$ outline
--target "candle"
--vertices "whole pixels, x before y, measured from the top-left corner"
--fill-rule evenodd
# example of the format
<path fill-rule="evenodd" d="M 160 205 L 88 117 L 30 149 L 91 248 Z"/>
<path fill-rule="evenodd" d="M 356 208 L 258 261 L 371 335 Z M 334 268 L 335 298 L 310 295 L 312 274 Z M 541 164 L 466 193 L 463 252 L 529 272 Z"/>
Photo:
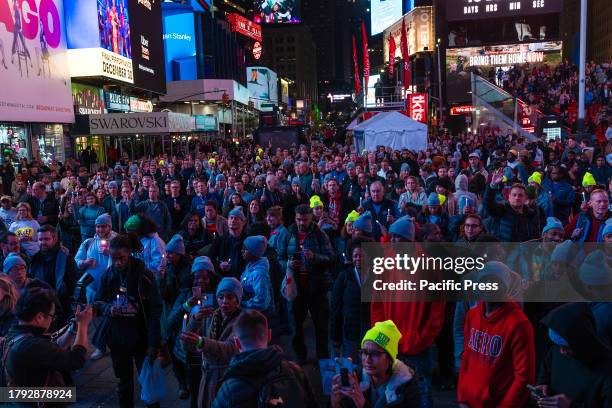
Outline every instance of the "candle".
<path fill-rule="evenodd" d="M 583 202 L 586 202 L 587 201 L 586 196 L 586 194 L 583 190 L 582 194 Z"/>
<path fill-rule="evenodd" d="M 120 305 L 120 295 L 118 294 L 117 293 L 116 298 L 115 305 L 118 306 Z"/>
<path fill-rule="evenodd" d="M 182 330 L 183 332 L 187 331 L 187 323 L 188 315 L 186 314 L 184 314 L 182 326 Z"/>

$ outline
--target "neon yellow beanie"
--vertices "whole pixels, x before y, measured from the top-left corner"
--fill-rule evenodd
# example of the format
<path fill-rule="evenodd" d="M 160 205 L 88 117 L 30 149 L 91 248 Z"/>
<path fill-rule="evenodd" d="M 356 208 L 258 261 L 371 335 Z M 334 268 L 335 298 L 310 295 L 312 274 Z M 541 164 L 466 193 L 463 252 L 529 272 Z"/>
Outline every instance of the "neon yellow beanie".
<path fill-rule="evenodd" d="M 442 194 L 438 194 L 438 198 L 441 206 L 444 205 L 447 200 L 446 196 Z"/>
<path fill-rule="evenodd" d="M 541 185 L 542 181 L 542 173 L 536 171 L 528 178 L 528 182 L 531 183 L 531 182 Z"/>
<path fill-rule="evenodd" d="M 345 223 L 352 222 L 354 222 L 360 215 L 357 211 L 353 210 L 347 216 L 345 220 Z"/>
<path fill-rule="evenodd" d="M 596 182 L 593 175 L 589 172 L 586 172 L 584 175 L 582 182 L 582 187 L 596 186 L 597 183 Z"/>
<path fill-rule="evenodd" d="M 363 348 L 366 341 L 370 341 L 376 344 L 385 350 L 391 357 L 394 362 L 397 357 L 399 340 L 403 337 L 392 320 L 387 320 L 387 321 L 375 323 L 374 327 L 367 331 L 361 343 L 361 347 Z"/>
<path fill-rule="evenodd" d="M 315 208 L 319 206 L 323 206 L 323 203 L 318 195 L 315 195 L 310 198 L 310 206 L 311 208 Z"/>
<path fill-rule="evenodd" d="M 216 161 L 214 158 L 210 158 L 208 161 L 209 164 L 211 165 L 215 165 Z"/>

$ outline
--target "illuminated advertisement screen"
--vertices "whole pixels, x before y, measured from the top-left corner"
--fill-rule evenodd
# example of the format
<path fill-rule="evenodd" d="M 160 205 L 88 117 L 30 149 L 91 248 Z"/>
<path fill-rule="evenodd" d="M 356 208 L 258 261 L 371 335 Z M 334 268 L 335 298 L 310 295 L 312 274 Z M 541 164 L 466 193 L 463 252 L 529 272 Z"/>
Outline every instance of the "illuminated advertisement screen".
<path fill-rule="evenodd" d="M 446 3 L 447 18 L 449 21 L 458 20 L 465 20 L 502 17 L 524 16 L 541 14 L 558 13 L 562 12 L 562 0 L 489 0 L 485 1 L 465 0 L 448 0 Z"/>
<path fill-rule="evenodd" d="M 132 59 L 131 34 L 129 14 L 127 0 L 97 0 L 97 8 L 98 26 L 100 42 L 100 47 L 129 59 Z"/>
<path fill-rule="evenodd" d="M 371 35 L 373 36 L 382 32 L 393 24 L 403 16 L 403 0 L 371 0 L 370 6 L 371 10 Z"/>
<path fill-rule="evenodd" d="M 74 123 L 74 112 L 72 102 L 70 78 L 67 56 L 67 46 L 63 4 L 63 0 L 45 0 L 11 1 L 0 1 L 0 119 L 7 121 L 26 122 Z"/>
<path fill-rule="evenodd" d="M 195 56 L 196 52 L 194 21 L 194 16 L 193 12 L 174 12 L 164 9 L 163 20 L 164 31 L 163 38 L 165 51 L 166 81 L 183 80 L 193 80 L 197 79 L 197 73 L 194 68 L 189 74 L 182 70 L 175 73 L 173 69 L 173 62 L 177 61 L 181 59 Z M 195 67 L 195 59 L 193 59 L 193 64 Z"/>
<path fill-rule="evenodd" d="M 276 73 L 268 68 L 264 67 L 247 67 L 247 87 L 256 100 L 256 101 L 263 102 L 269 101 L 274 103 L 278 103 L 278 78 Z"/>
<path fill-rule="evenodd" d="M 129 10 L 131 21 L 132 54 L 134 78 L 134 85 L 140 88 L 162 94 L 166 92 L 166 83 L 163 36 L 161 5 L 161 0 L 129 0 Z"/>
<path fill-rule="evenodd" d="M 446 49 L 446 75 L 447 99 L 452 103 L 462 103 L 471 101 L 471 73 L 474 72 L 486 78 L 503 76 L 503 72 L 513 66 L 538 65 L 546 64 L 550 66 L 555 66 L 561 62 L 562 41 L 529 43 L 461 48 Z"/>
<path fill-rule="evenodd" d="M 297 23 L 301 22 L 301 0 L 255 0 L 255 12 L 254 21 L 259 24 Z"/>
<path fill-rule="evenodd" d="M 72 86 L 72 93 L 73 103 L 78 114 L 84 115 L 93 114 L 100 114 L 105 113 L 105 103 L 102 89 L 90 86 L 73 83 Z"/>

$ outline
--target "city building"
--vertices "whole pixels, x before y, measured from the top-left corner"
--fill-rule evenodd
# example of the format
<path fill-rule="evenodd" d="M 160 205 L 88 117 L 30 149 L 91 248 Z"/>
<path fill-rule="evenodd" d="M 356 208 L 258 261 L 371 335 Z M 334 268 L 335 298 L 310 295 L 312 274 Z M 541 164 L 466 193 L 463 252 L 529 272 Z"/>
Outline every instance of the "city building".
<path fill-rule="evenodd" d="M 309 28 L 301 24 L 295 25 L 269 25 L 263 26 L 263 51 L 261 59 L 263 65 L 269 67 L 281 77 L 290 80 L 289 89 L 289 106 L 293 108 L 302 109 L 299 102 L 301 101 L 306 109 L 318 102 L 317 71 L 317 59 L 316 48 Z"/>

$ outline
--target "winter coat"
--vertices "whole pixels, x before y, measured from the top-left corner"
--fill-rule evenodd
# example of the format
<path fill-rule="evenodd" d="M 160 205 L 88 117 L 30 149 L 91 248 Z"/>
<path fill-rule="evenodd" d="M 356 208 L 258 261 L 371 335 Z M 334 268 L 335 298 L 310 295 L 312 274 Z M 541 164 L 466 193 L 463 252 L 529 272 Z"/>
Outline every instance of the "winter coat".
<path fill-rule="evenodd" d="M 154 202 L 149 200 L 145 201 L 141 202 L 136 206 L 136 212 L 142 212 L 154 221 L 158 229 L 159 236 L 165 241 L 169 239 L 172 228 L 172 217 L 164 201 L 158 201 Z"/>
<path fill-rule="evenodd" d="M 236 238 L 229 234 L 217 237 L 213 242 L 210 248 L 208 255 L 215 267 L 215 270 L 218 276 L 225 277 L 234 277 L 239 279 L 246 266 L 246 263 L 243 258 L 241 253 L 243 241 L 246 237 L 243 231 L 240 237 Z M 221 271 L 220 264 L 232 259 L 230 272 Z"/>
<path fill-rule="evenodd" d="M 88 273 L 94 277 L 94 282 L 87 287 L 88 299 L 93 299 L 101 281 L 102 276 L 104 273 L 112 264 L 110 256 L 107 251 L 105 254 L 100 247 L 101 239 L 96 235 L 95 237 L 86 239 L 80 246 L 75 257 L 76 264 L 82 273 Z M 84 269 L 82 265 L 88 259 L 95 259 L 97 265 L 93 268 Z M 110 236 L 106 241 L 109 243 L 117 235 L 113 230 Z"/>
<path fill-rule="evenodd" d="M 146 268 L 155 274 L 159 274 L 161 269 L 165 268 L 166 264 L 165 256 L 166 252 L 165 248 L 166 244 L 157 233 L 155 233 L 148 236 L 144 236 L 140 239 L 143 249 L 141 253 L 137 254 L 137 257 L 145 263 Z"/>
<path fill-rule="evenodd" d="M 231 360 L 229 366 L 221 380 L 221 385 L 215 399 L 212 404 L 212 408 L 254 408 L 258 406 L 259 384 L 265 383 L 267 377 L 278 374 L 280 372 L 293 377 L 301 386 L 303 394 L 296 398 L 304 401 L 304 406 L 314 408 L 318 406 L 311 384 L 302 369 L 294 363 L 284 359 L 280 348 L 274 347 L 245 351 L 234 356 Z"/>
<path fill-rule="evenodd" d="M 397 207 L 398 211 L 405 215 L 405 213 L 402 209 L 403 206 L 410 206 L 419 208 L 427 204 L 427 194 L 423 188 L 419 188 L 419 190 L 414 193 L 406 192 L 401 195 L 398 201 Z"/>
<path fill-rule="evenodd" d="M 360 386 L 366 400 L 365 408 L 385 408 L 390 407 L 413 408 L 418 408 L 421 406 L 420 394 L 417 377 L 414 370 L 398 359 L 396 359 L 392 367 L 392 374 L 390 378 L 384 386 L 384 392 L 380 392 L 376 401 L 372 400 L 372 391 L 373 385 L 369 376 L 363 371 L 362 379 Z"/>
<path fill-rule="evenodd" d="M 597 407 L 607 408 L 612 407 L 612 361 L 610 350 L 596 334 L 596 325 L 589 303 L 572 303 L 561 306 L 550 313 L 541 321 L 548 327 L 552 329 L 568 342 L 573 351 L 573 356 L 562 355 L 558 346 L 554 345 L 549 349 L 541 367 L 537 383 L 548 385 L 550 395 L 564 394 L 572 400 L 572 406 Z"/>
<path fill-rule="evenodd" d="M 191 258 L 186 255 L 176 264 L 168 263 L 164 277 L 159 279 L 159 289 L 163 307 L 162 313 L 161 326 L 162 338 L 167 341 L 172 339 L 170 337 L 176 335 L 175 330 L 170 330 L 170 326 L 169 322 L 170 314 L 178 297 L 182 289 L 187 289 L 191 294 L 191 282 L 192 278 L 191 271 Z"/>
<path fill-rule="evenodd" d="M 605 226 L 606 220 L 610 218 L 612 214 L 610 211 L 600 220 L 596 219 L 591 209 L 587 213 L 581 212 L 570 221 L 565 227 L 565 236 L 569 239 L 576 228 L 583 228 L 582 235 L 578 237 L 577 242 L 603 242 L 603 230 Z"/>
<path fill-rule="evenodd" d="M 399 218 L 399 214 L 396 209 L 396 202 L 386 199 L 379 203 L 380 207 L 379 211 L 377 212 L 373 201 L 370 199 L 363 202 L 362 208 L 366 211 L 370 211 L 372 218 L 372 236 L 375 241 L 379 241 L 382 235 L 378 222 L 388 229 L 389 229 L 390 225 L 386 218 L 388 213 L 395 219 Z"/>
<path fill-rule="evenodd" d="M 244 291 L 241 306 L 246 309 L 252 309 L 260 311 L 266 315 L 274 309 L 272 286 L 270 275 L 270 266 L 267 258 L 263 257 L 255 261 L 248 263 L 240 279 Z"/>
<path fill-rule="evenodd" d="M 280 224 L 271 231 L 270 238 L 268 241 L 268 246 L 274 248 L 278 254 L 279 247 L 279 243 L 286 239 L 287 239 L 288 231 L 286 227 L 282 224 Z"/>
<path fill-rule="evenodd" d="M 471 200 L 474 204 L 475 208 L 478 208 L 479 201 L 477 196 L 473 193 L 468 191 L 468 186 L 469 182 L 467 176 L 461 174 L 456 177 L 455 182 L 455 191 L 453 194 L 454 200 L 456 204 L 458 209 L 461 202 L 462 197 L 466 197 Z"/>
<path fill-rule="evenodd" d="M 111 317 L 110 311 L 120 291 L 123 275 L 112 265 L 103 276 L 99 289 L 96 295 L 96 308 L 103 319 L 97 334 L 103 338 L 96 339 L 96 344 L 106 344 L 112 347 L 134 347 L 143 344 L 149 347 L 159 347 L 161 340 L 161 334 L 160 321 L 162 309 L 162 303 L 154 275 L 147 269 L 141 260 L 130 257 L 128 267 L 128 294 L 138 306 L 139 313 L 135 318 Z M 134 279 L 136 284 L 135 293 L 129 293 L 130 279 Z"/>
<path fill-rule="evenodd" d="M 314 294 L 321 294 L 321 291 L 327 291 L 331 283 L 331 276 L 334 266 L 335 255 L 328 236 L 313 222 L 303 242 L 303 249 L 310 249 L 314 254 L 314 259 L 307 261 L 308 281 L 308 292 Z M 289 261 L 294 254 L 299 254 L 300 250 L 298 240 L 298 233 L 297 226 L 294 224 L 289 227 L 287 237 L 283 240 L 278 242 L 278 259 L 283 270 L 287 271 L 289 267 Z"/>
<path fill-rule="evenodd" d="M 31 215 L 35 220 L 40 215 L 47 217 L 47 222 L 43 225 L 49 225 L 56 226 L 58 219 L 58 210 L 59 206 L 56 199 L 54 198 L 52 194 L 47 194 L 45 198 L 42 202 L 37 198 L 32 196 L 27 199 L 27 203 L 31 206 Z"/>
<path fill-rule="evenodd" d="M 571 185 L 567 181 L 557 182 L 553 182 L 550 178 L 545 178 L 542 182 L 542 187 L 551 194 L 553 201 L 553 215 L 564 223 L 568 222 L 571 209 L 575 201 L 575 192 Z"/>
<path fill-rule="evenodd" d="M 201 324 L 202 347 L 200 351 L 202 359 L 202 377 L 200 382 L 198 402 L 200 408 L 206 408 L 211 406 L 217 392 L 219 383 L 229 365 L 230 359 L 240 351 L 236 347 L 233 337 L 235 335 L 234 331 L 236 320 L 245 312 L 243 310 L 228 322 L 219 335 L 218 339 L 214 340 L 210 338 L 212 327 L 212 318 L 208 318 Z"/>
<path fill-rule="evenodd" d="M 86 206 L 78 208 L 78 219 L 82 238 L 84 239 L 93 237 L 95 234 L 95 220 L 101 215 L 105 213 L 104 208 L 96 205 L 92 206 Z"/>
<path fill-rule="evenodd" d="M 539 216 L 538 212 L 532 210 L 525 206 L 522 214 L 518 214 L 511 208 L 509 204 L 500 204 L 496 202 L 495 197 L 497 190 L 488 185 L 484 195 L 484 205 L 490 216 L 485 224 L 488 233 L 496 236 L 503 242 L 522 242 L 537 238 L 539 237 L 543 227 L 542 221 Z"/>
<path fill-rule="evenodd" d="M 464 345 L 459 373 L 458 402 L 467 404 L 471 407 L 492 408 L 522 407 L 528 400 L 530 395 L 525 385 L 532 384 L 535 379 L 535 352 L 533 328 L 517 303 L 505 303 L 492 312 L 489 316 L 485 316 L 485 303 L 479 303 L 476 307 L 467 312 L 464 329 Z"/>
<path fill-rule="evenodd" d="M 612 303 L 608 302 L 593 302 L 595 303 L 590 303 L 592 312 L 594 316 L 598 335 L 604 342 L 608 347 L 612 348 Z"/>
<path fill-rule="evenodd" d="M 360 342 L 366 331 L 371 328 L 370 319 L 369 303 L 361 303 L 361 287 L 357 281 L 355 274 L 355 269 L 353 265 L 350 265 L 341 271 L 334 283 L 331 295 L 330 326 L 330 338 L 336 342 L 340 342 L 344 339 L 356 342 Z"/>

